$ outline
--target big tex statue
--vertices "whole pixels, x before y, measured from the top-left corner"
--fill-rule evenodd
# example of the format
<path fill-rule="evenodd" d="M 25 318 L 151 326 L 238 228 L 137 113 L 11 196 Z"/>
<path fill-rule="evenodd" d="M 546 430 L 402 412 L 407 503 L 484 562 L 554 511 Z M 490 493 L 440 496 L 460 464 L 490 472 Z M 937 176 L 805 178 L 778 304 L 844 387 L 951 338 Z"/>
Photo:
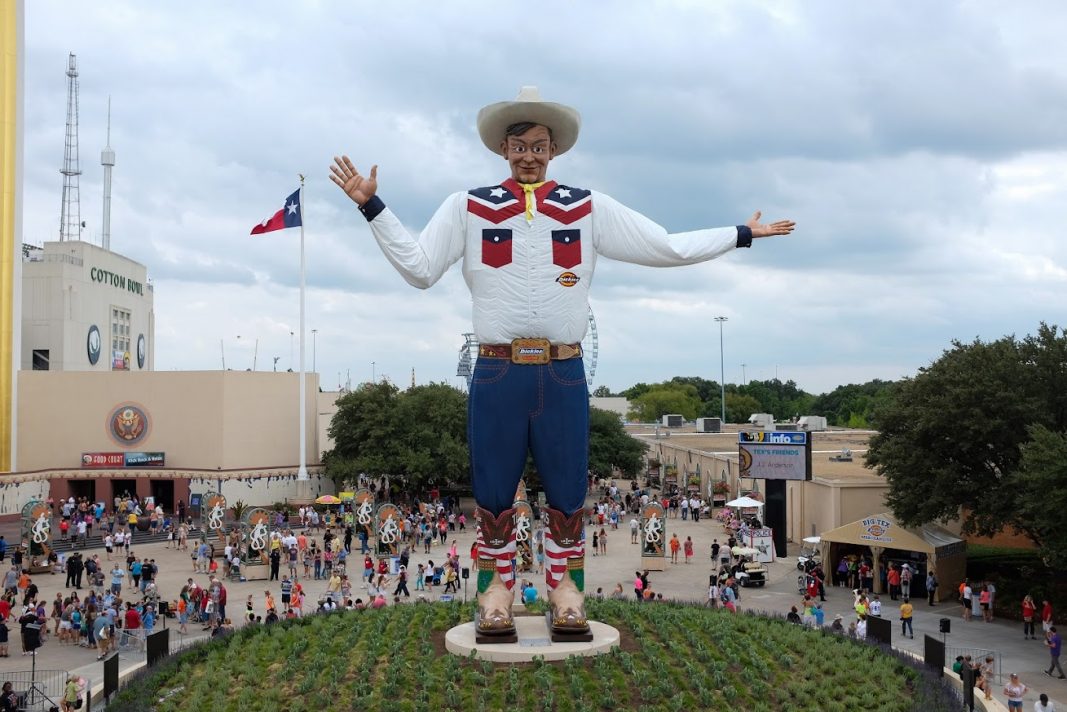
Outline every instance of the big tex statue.
<path fill-rule="evenodd" d="M 794 225 L 790 220 L 761 225 L 758 211 L 746 224 L 674 234 L 604 194 L 547 180 L 549 161 L 575 146 L 581 119 L 574 108 L 541 100 L 536 87 L 523 87 L 516 101 L 495 103 L 480 110 L 476 124 L 485 147 L 507 159 L 512 176 L 501 183 L 453 194 L 444 202 L 415 240 L 377 194 L 377 165 L 363 176 L 346 155 L 333 160 L 331 179 L 358 205 L 385 256 L 409 284 L 424 289 L 433 285 L 451 265 L 462 259 L 464 276 L 472 295 L 474 331 L 480 344 L 469 393 L 468 430 L 473 486 L 479 518 L 478 633 L 484 635 L 514 635 L 512 611 L 516 543 L 512 504 L 530 450 L 543 482 L 549 507 L 545 545 L 552 630 L 559 634 L 588 632 L 584 603 L 584 508 L 587 483 L 589 405 L 580 343 L 587 329 L 588 291 L 598 256 L 650 266 L 686 265 L 709 260 L 736 248 L 750 246 L 754 238 L 791 233 Z"/>

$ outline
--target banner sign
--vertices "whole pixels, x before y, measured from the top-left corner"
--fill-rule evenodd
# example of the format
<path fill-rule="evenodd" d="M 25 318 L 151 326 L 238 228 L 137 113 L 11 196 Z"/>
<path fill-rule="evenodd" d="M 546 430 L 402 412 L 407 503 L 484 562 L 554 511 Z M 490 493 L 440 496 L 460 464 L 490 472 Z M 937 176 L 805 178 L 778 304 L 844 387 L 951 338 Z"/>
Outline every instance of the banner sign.
<path fill-rule="evenodd" d="M 773 541 L 773 530 L 770 528 L 764 528 L 756 529 L 754 528 L 749 530 L 749 546 L 759 553 L 753 558 L 762 563 L 770 563 L 775 561 L 775 553 Z"/>
<path fill-rule="evenodd" d="M 160 468 L 165 466 L 165 453 L 161 452 L 99 452 L 95 453 L 83 453 L 81 459 L 81 467 L 89 469 L 145 468 Z"/>
<path fill-rule="evenodd" d="M 811 479 L 811 442 L 807 432 L 756 431 L 756 432 L 739 432 L 739 451 L 740 477 L 770 480 L 793 480 L 802 481 Z"/>

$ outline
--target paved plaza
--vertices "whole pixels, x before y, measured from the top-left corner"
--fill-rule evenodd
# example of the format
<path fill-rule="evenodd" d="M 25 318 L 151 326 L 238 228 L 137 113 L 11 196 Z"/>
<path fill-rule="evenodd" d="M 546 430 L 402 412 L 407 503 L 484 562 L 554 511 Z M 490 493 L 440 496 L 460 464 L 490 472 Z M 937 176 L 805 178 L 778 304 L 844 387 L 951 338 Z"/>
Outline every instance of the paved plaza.
<path fill-rule="evenodd" d="M 913 599 L 915 639 L 902 639 L 899 635 L 897 604 L 883 597 L 883 616 L 894 622 L 893 646 L 921 655 L 924 633 L 938 636 L 939 618 L 950 617 L 952 632 L 946 636 L 947 646 L 998 651 L 1001 673 L 1017 672 L 1030 690 L 1029 701 L 1042 691 L 1062 705 L 1067 703 L 1067 681 L 1047 678 L 1043 673 L 1049 658 L 1043 642 L 1023 639 L 1021 621 L 963 622 L 958 604 L 946 602 L 930 608 L 922 599 Z M 670 564 L 668 554 L 663 572 L 650 572 L 651 587 L 667 599 L 704 601 L 711 567 L 710 546 L 715 537 L 723 544 L 727 537 L 721 524 L 712 518 L 696 522 L 668 518 L 665 529 L 667 539 L 675 532 L 682 541 L 691 535 L 697 552 L 690 564 Z M 608 540 L 607 555 L 594 556 L 589 545 L 586 557 L 586 591 L 589 596 L 601 587 L 608 596 L 619 582 L 629 598 L 633 598 L 632 578 L 641 565 L 640 546 L 632 543 L 627 516 L 616 531 L 607 526 Z M 769 565 L 769 583 L 763 588 L 741 589 L 740 609 L 784 614 L 801 600 L 797 587 L 796 551 L 790 546 L 790 556 Z M 154 558 L 160 569 L 158 584 L 162 600 L 174 600 L 189 577 L 206 587 L 208 576 L 194 573 L 190 554 L 169 548 L 163 543 L 136 545 L 131 550 L 140 557 Z M 51 634 L 36 658 L 39 670 L 71 670 L 99 685 L 104 676 L 94 650 L 60 644 Z M 244 625 L 245 598 L 252 595 L 256 614 L 265 615 L 264 591 L 268 589 L 280 601 L 278 581 L 225 582 L 228 595 L 227 614 L 238 628 Z M 851 590 L 829 587 L 825 607 L 827 625 L 839 612 L 847 622 L 854 619 Z M 5 672 L 30 670 L 30 659 L 22 656 L 17 624 L 11 624 L 10 658 L 0 658 L 0 681 Z M 40 598 L 50 603 L 58 591 L 66 594 L 63 574 L 33 576 L 40 590 Z M 413 574 L 419 563 L 444 562 L 449 544 L 435 544 L 430 554 L 423 553 L 421 544 L 411 556 L 409 569 Z M 356 541 L 348 568 L 354 598 L 367 596 L 360 579 L 362 561 Z M 306 592 L 305 611 L 314 611 L 326 588 L 326 581 L 300 578 Z M 472 525 L 453 534 L 463 566 L 470 566 L 470 551 L 475 535 Z M 167 619 L 172 646 L 183 645 L 208 635 L 191 622 L 188 636 L 177 635 L 177 619 Z M 125 670 L 145 660 L 142 650 L 120 651 L 120 667 Z M 534 581 L 542 597 L 546 589 L 543 576 L 531 573 L 519 575 Z M 88 555 L 98 554 L 109 571 L 103 547 L 87 550 Z M 472 577 L 467 584 L 466 598 L 473 598 L 476 581 Z M 462 502 L 470 521 L 474 509 L 472 500 Z M 10 541 L 17 532 L 9 525 L 1 531 Z M 443 584 L 426 595 L 433 600 L 444 590 Z M 419 594 L 410 580 L 411 602 Z M 593 527 L 586 526 L 587 540 L 592 540 Z M 123 593 L 132 590 L 127 581 Z M 462 585 L 458 599 L 464 600 Z"/>

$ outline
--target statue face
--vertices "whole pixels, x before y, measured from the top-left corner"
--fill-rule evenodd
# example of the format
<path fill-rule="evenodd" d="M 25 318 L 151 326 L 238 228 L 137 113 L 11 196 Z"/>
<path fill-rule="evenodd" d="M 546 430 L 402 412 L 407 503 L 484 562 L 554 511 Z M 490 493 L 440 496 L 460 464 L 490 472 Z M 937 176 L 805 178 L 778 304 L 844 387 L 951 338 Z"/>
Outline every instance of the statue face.
<path fill-rule="evenodd" d="M 554 157 L 556 146 L 551 140 L 548 129 L 538 124 L 519 136 L 507 136 L 502 143 L 505 157 L 511 167 L 513 179 L 520 183 L 535 183 L 545 181 L 549 161 Z"/>

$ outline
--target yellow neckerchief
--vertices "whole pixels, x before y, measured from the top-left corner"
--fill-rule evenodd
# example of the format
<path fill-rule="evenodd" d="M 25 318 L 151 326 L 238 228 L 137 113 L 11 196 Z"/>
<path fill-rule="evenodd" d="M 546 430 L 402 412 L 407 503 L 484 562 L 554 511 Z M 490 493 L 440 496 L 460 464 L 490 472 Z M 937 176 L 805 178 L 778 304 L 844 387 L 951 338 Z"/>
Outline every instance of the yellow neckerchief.
<path fill-rule="evenodd" d="M 534 192 L 545 184 L 545 181 L 531 184 L 519 184 L 523 189 L 525 197 L 525 217 L 528 222 L 532 222 L 533 216 L 533 208 L 535 204 L 535 197 Z"/>

